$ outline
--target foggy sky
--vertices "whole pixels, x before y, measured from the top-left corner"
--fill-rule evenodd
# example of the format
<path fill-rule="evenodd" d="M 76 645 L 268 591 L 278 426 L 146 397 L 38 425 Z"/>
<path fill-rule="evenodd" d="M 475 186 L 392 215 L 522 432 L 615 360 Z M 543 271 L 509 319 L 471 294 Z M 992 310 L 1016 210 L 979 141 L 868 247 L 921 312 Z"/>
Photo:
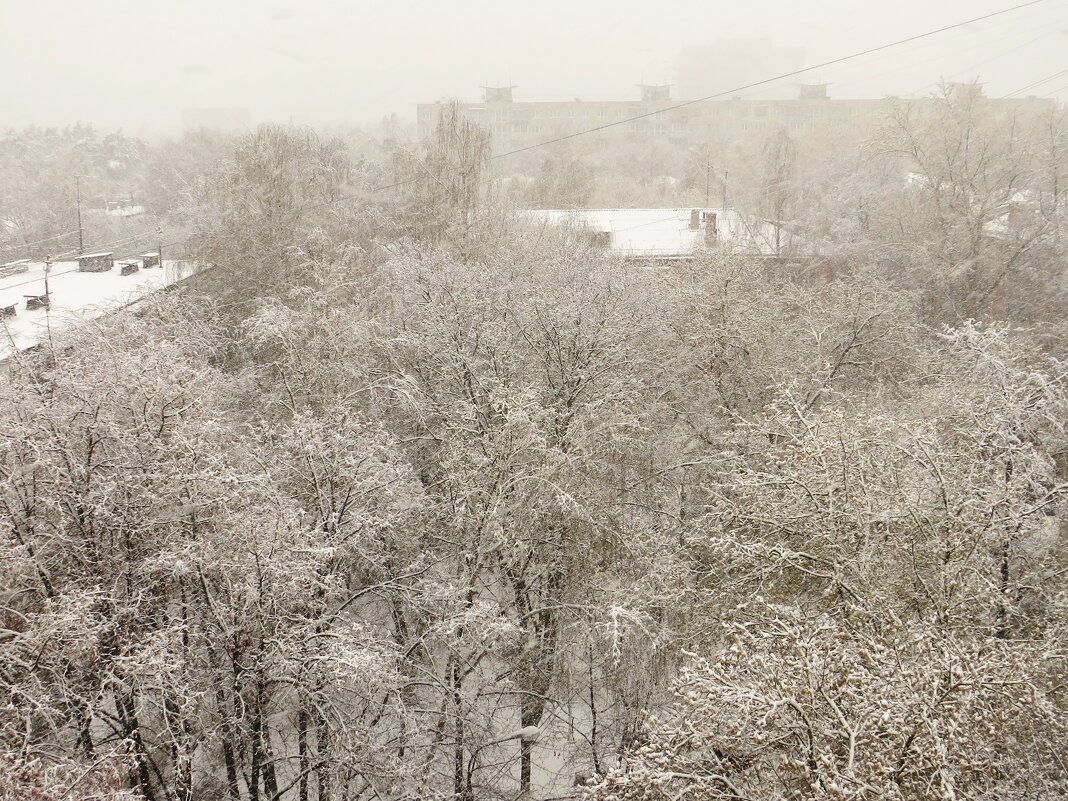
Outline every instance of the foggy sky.
<path fill-rule="evenodd" d="M 413 119 L 415 104 L 452 96 L 478 101 L 482 82 L 517 84 L 516 100 L 627 99 L 636 97 L 636 82 L 673 82 L 680 47 L 713 43 L 720 38 L 769 37 L 776 45 L 804 47 L 807 65 L 1014 5 L 1013 0 L 901 0 L 893 4 L 850 0 L 756 0 L 728 3 L 717 0 L 531 0 L 521 3 L 510 0 L 259 0 L 0 0 L 0 71 L 0 128 L 30 124 L 59 125 L 80 121 L 136 133 L 178 129 L 180 109 L 191 107 L 248 107 L 253 121 L 288 120 L 317 124 L 373 121 L 390 112 Z M 1002 95 L 1068 67 L 1068 0 L 1046 0 L 1036 6 L 805 76 L 812 81 L 830 82 L 831 97 L 925 94 L 941 75 L 956 79 L 982 78 L 990 95 Z M 1068 98 L 1068 73 L 1027 93 Z"/>

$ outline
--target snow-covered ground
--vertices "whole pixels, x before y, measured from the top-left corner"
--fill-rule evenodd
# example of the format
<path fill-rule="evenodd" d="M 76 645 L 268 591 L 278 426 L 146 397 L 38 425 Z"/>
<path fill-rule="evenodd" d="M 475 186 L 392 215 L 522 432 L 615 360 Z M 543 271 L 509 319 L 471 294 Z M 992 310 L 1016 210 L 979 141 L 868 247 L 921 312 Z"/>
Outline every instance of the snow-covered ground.
<path fill-rule="evenodd" d="M 54 262 L 48 280 L 51 308 L 28 311 L 26 307 L 26 295 L 44 295 L 44 264 L 40 262 L 31 263 L 28 271 L 0 279 L 0 307 L 15 306 L 16 316 L 0 318 L 4 330 L 0 331 L 0 360 L 9 358 L 15 351 L 30 348 L 47 338 L 50 332 L 57 332 L 70 325 L 96 318 L 188 277 L 197 270 L 194 262 L 165 260 L 163 268 L 141 269 L 129 276 L 122 276 L 117 265 L 109 272 L 78 272 L 77 262 Z"/>

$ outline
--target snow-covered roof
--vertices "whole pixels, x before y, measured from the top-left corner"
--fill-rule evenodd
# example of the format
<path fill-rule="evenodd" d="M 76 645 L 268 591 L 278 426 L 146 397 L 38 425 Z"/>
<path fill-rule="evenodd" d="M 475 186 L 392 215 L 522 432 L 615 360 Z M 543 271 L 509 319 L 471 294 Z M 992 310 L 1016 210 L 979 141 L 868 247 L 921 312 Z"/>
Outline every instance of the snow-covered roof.
<path fill-rule="evenodd" d="M 527 212 L 532 219 L 556 225 L 568 225 L 609 234 L 611 250 L 632 258 L 686 258 L 692 256 L 697 248 L 706 242 L 705 222 L 710 214 L 716 214 L 716 244 L 736 252 L 757 255 L 775 255 L 775 225 L 763 220 L 748 220 L 733 209 L 713 208 L 614 208 L 616 209 L 532 210 Z M 701 222 L 697 229 L 691 229 L 691 218 L 695 210 Z"/>
<path fill-rule="evenodd" d="M 77 257 L 79 260 L 83 259 L 96 258 L 109 257 L 113 255 L 113 252 L 100 252 L 102 253 L 82 254 Z"/>
<path fill-rule="evenodd" d="M 165 260 L 163 268 L 148 268 L 123 277 L 118 269 L 99 272 L 79 272 L 77 262 L 54 262 L 48 277 L 50 309 L 26 310 L 26 296 L 40 296 L 44 294 L 44 262 L 31 262 L 27 272 L 0 278 L 0 307 L 16 305 L 15 317 L 0 319 L 0 360 L 7 360 L 17 350 L 25 350 L 38 344 L 50 334 L 72 325 L 90 320 L 119 309 L 145 296 L 182 280 L 198 271 L 195 262 Z"/>
<path fill-rule="evenodd" d="M 120 206 L 106 210 L 106 214 L 110 216 L 127 217 L 140 215 L 145 213 L 145 208 L 140 205 L 131 205 L 127 206 Z"/>

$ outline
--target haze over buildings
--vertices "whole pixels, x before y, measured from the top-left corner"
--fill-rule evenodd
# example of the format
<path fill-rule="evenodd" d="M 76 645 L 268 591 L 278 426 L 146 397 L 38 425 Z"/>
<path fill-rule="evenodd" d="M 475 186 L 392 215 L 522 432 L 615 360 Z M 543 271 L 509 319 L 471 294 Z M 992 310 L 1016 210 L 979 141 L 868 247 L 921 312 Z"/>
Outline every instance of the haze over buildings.
<path fill-rule="evenodd" d="M 845 130 L 876 126 L 891 108 L 892 98 L 842 98 L 829 96 L 827 84 L 779 84 L 760 97 L 735 95 L 699 101 L 673 98 L 669 85 L 641 85 L 630 100 L 522 101 L 521 87 L 483 87 L 483 100 L 460 105 L 465 116 L 493 133 L 493 145 L 498 153 L 531 147 L 548 140 L 576 136 L 604 141 L 661 141 L 681 145 L 702 143 L 724 145 L 782 130 L 797 138 L 818 134 L 828 138 Z M 1053 108 L 1055 100 L 1033 96 L 1004 98 L 987 96 L 982 85 L 959 83 L 949 85 L 949 91 L 972 93 L 993 113 L 1024 113 L 1033 115 Z M 431 134 L 444 104 L 423 103 L 417 108 L 418 132 L 423 138 Z M 910 102 L 921 106 L 932 101 L 922 98 Z M 708 60 L 717 58 L 712 51 Z"/>
<path fill-rule="evenodd" d="M 147 2 L 72 3 L 67 0 L 0 0 L 0 28 L 7 32 L 42 31 L 45 36 L 8 36 L 0 53 L 0 67 L 6 79 L 0 106 L 0 127 L 67 124 L 79 120 L 135 133 L 145 130 L 182 130 L 182 109 L 248 109 L 251 124 L 267 121 L 314 123 L 375 121 L 392 113 L 411 118 L 416 103 L 448 97 L 471 99 L 472 86 L 519 84 L 527 100 L 630 100 L 636 83 L 674 84 L 674 96 L 683 99 L 728 89 L 796 66 L 800 60 L 813 64 L 1003 8 L 997 0 L 906 0 L 898 5 L 860 9 L 852 0 L 828 0 L 817 7 L 780 0 L 728 5 L 682 0 L 658 5 L 622 0 L 609 6 L 546 0 L 533 11 L 529 5 L 473 0 L 441 4 L 424 0 L 371 4 L 324 0 L 304 4 L 277 0 L 259 3 L 158 0 Z M 981 75 L 992 97 L 1007 93 L 1061 67 L 1065 41 L 1064 3 L 1050 2 L 848 63 L 805 73 L 804 82 L 830 84 L 833 97 L 866 97 L 928 93 L 940 76 L 963 81 Z M 745 96 L 790 96 L 789 81 Z M 1064 97 L 1067 81 L 1043 85 L 1040 90 Z M 749 40 L 725 51 L 725 40 Z"/>
<path fill-rule="evenodd" d="M 716 94 L 728 88 L 745 86 L 756 83 L 775 75 L 780 75 L 802 70 L 806 64 L 804 48 L 776 46 L 767 38 L 755 39 L 720 39 L 714 45 L 684 47 L 681 52 L 677 72 L 677 97 L 683 101 Z M 745 97 L 784 99 L 797 96 L 796 89 L 786 80 L 758 86 L 744 91 Z"/>

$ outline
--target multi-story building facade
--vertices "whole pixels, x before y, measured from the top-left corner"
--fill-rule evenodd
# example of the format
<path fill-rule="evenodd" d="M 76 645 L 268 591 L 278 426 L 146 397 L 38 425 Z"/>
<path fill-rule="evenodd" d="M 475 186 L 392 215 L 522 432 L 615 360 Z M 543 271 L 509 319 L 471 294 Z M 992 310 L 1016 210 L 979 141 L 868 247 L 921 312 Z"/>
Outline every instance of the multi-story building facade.
<path fill-rule="evenodd" d="M 816 134 L 832 135 L 836 132 L 878 123 L 890 109 L 894 98 L 864 99 L 831 99 L 824 84 L 796 84 L 792 99 L 735 97 L 711 100 L 672 101 L 668 85 L 642 85 L 640 99 L 629 101 L 514 102 L 513 87 L 484 87 L 484 102 L 461 104 L 466 117 L 492 131 L 497 152 L 523 148 L 543 142 L 584 132 L 587 137 L 639 141 L 657 140 L 681 143 L 736 139 L 782 129 L 797 137 Z M 1029 97 L 987 100 L 1003 110 L 1053 108 L 1054 101 Z M 442 103 L 420 104 L 417 109 L 418 131 L 422 137 L 433 131 Z"/>

